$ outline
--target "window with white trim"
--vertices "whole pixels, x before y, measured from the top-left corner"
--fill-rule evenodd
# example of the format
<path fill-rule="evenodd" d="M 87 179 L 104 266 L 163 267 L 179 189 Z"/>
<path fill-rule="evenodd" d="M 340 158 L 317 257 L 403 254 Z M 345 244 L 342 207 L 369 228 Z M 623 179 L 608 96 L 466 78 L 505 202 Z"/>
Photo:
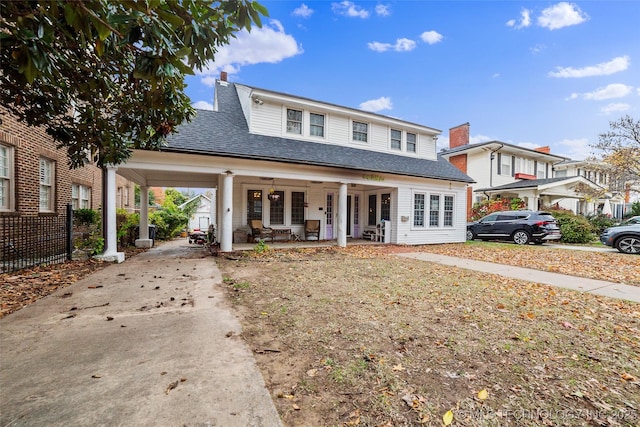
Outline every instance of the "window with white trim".
<path fill-rule="evenodd" d="M 91 188 L 90 187 L 78 184 L 72 184 L 72 205 L 73 209 L 90 209 L 91 192 Z"/>
<path fill-rule="evenodd" d="M 413 224 L 417 227 L 424 227 L 425 205 L 425 194 L 414 194 L 414 219 Z"/>
<path fill-rule="evenodd" d="M 247 192 L 247 220 L 262 220 L 263 209 L 262 190 L 253 190 L 249 189 Z"/>
<path fill-rule="evenodd" d="M 416 138 L 416 134 L 411 133 L 407 133 L 406 136 L 406 151 L 409 152 L 415 153 L 417 150 Z"/>
<path fill-rule="evenodd" d="M 39 210 L 42 212 L 54 212 L 54 207 L 55 181 L 54 176 L 55 166 L 55 162 L 49 159 L 44 158 L 40 158 L 39 164 L 40 178 L 39 205 Z"/>
<path fill-rule="evenodd" d="M 439 225 L 440 211 L 440 195 L 436 195 L 432 194 L 429 198 L 429 227 L 436 227 Z"/>
<path fill-rule="evenodd" d="M 310 125 L 309 132 L 311 136 L 324 137 L 325 123 L 325 116 L 321 114 L 314 113 L 310 113 L 309 119 Z"/>
<path fill-rule="evenodd" d="M 454 200 L 453 196 L 445 195 L 444 198 L 443 227 L 452 227 L 453 225 Z"/>
<path fill-rule="evenodd" d="M 507 155 L 503 155 L 502 153 L 498 153 L 498 174 L 507 176 L 512 175 L 512 157 Z"/>
<path fill-rule="evenodd" d="M 390 134 L 390 145 L 391 149 L 396 150 L 401 150 L 402 148 L 402 131 L 393 129 L 391 129 Z"/>
<path fill-rule="evenodd" d="M 305 193 L 301 192 L 291 191 L 291 224 L 304 224 L 304 205 Z"/>
<path fill-rule="evenodd" d="M 360 142 L 368 142 L 368 124 L 360 122 L 352 121 L 352 140 Z"/>
<path fill-rule="evenodd" d="M 413 198 L 413 227 L 418 228 L 429 228 L 454 227 L 454 219 L 455 199 L 453 195 L 448 195 L 435 193 L 415 192 Z"/>
<path fill-rule="evenodd" d="M 303 115 L 301 110 L 287 109 L 287 122 L 286 127 L 287 133 L 302 134 L 302 115 Z"/>
<path fill-rule="evenodd" d="M 14 154 L 13 147 L 0 144 L 0 211 L 9 211 L 13 209 L 13 202 L 14 196 L 13 191 L 14 181 L 13 174 Z"/>

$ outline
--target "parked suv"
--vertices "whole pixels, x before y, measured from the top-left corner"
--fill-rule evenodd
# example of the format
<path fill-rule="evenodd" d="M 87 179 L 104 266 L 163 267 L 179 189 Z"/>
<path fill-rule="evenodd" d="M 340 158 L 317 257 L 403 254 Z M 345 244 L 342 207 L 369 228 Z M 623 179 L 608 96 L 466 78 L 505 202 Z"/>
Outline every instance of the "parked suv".
<path fill-rule="evenodd" d="M 468 223 L 467 228 L 467 240 L 481 239 L 484 240 L 505 240 L 512 241 L 517 244 L 524 245 L 532 242 L 536 244 L 541 244 L 545 241 L 554 240 L 559 240 L 561 237 L 560 227 L 555 219 L 550 212 L 518 210 L 520 211 L 505 211 L 495 212 L 488 215 L 473 223 Z"/>
<path fill-rule="evenodd" d="M 628 225 L 618 226 L 605 229 L 600 237 L 600 241 L 605 245 L 614 247 L 623 253 L 632 254 L 640 254 L 640 224 L 632 224 Z"/>

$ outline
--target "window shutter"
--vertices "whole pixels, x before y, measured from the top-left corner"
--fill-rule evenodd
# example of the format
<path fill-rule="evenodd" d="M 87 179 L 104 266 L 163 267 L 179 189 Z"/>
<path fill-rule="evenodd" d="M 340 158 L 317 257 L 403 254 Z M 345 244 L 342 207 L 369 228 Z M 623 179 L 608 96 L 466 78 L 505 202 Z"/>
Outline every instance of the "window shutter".
<path fill-rule="evenodd" d="M 515 156 L 511 156 L 511 176 L 514 177 L 515 175 Z"/>
<path fill-rule="evenodd" d="M 497 174 L 500 175 L 501 173 L 501 160 L 502 154 L 500 153 L 498 153 L 497 160 Z"/>
<path fill-rule="evenodd" d="M 537 178 L 538 166 L 538 161 L 534 161 L 534 173 L 533 173 Z"/>

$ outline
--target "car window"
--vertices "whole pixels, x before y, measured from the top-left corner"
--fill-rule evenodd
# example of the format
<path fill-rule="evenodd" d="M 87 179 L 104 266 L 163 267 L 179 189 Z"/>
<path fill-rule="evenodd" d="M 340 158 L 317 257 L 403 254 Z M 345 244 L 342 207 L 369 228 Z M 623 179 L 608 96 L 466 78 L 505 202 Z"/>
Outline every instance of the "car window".
<path fill-rule="evenodd" d="M 529 217 L 529 215 L 527 214 L 518 214 L 517 216 L 516 214 L 516 219 L 525 219 Z"/>
<path fill-rule="evenodd" d="M 498 214 L 490 214 L 482 219 L 481 222 L 489 222 L 496 221 L 498 216 Z"/>
<path fill-rule="evenodd" d="M 505 214 L 501 214 L 497 216 L 497 221 L 507 221 L 515 219 L 513 215 Z"/>
<path fill-rule="evenodd" d="M 545 213 L 543 213 L 539 215 L 540 219 L 547 221 L 554 221 L 555 219 L 551 214 Z"/>

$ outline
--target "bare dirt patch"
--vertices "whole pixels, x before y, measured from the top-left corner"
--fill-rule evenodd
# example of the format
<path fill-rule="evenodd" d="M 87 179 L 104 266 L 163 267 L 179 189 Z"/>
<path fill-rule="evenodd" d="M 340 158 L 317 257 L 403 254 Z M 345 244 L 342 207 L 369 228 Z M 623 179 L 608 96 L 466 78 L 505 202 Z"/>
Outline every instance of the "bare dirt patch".
<path fill-rule="evenodd" d="M 286 426 L 438 426 L 446 424 L 448 410 L 453 416 L 452 426 L 524 426 L 557 425 L 637 426 L 640 422 L 640 305 L 421 261 L 397 258 L 392 253 L 403 247 L 365 247 L 302 249 L 217 259 L 230 297 L 243 326 L 243 337 L 253 351 L 283 421 Z M 593 265 L 589 253 L 583 253 L 583 270 Z"/>

